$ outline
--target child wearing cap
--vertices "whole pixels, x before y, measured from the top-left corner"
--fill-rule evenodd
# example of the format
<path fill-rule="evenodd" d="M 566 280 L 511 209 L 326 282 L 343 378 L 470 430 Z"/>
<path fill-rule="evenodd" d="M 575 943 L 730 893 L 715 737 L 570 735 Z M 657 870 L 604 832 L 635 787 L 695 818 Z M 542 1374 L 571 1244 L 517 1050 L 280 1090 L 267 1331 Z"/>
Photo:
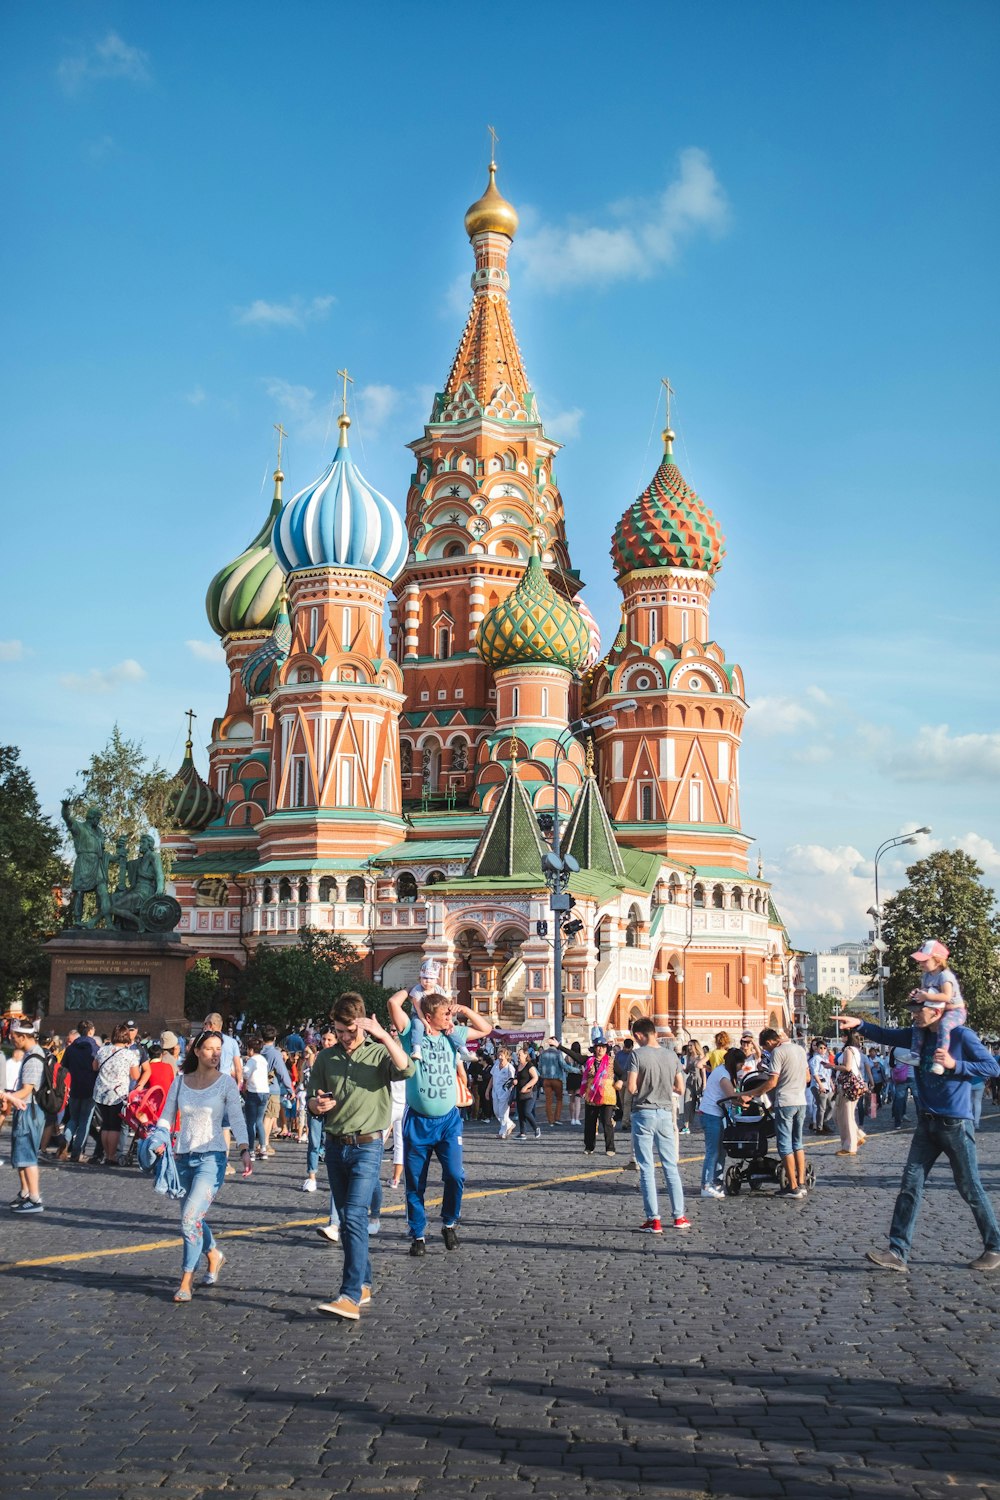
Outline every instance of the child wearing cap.
<path fill-rule="evenodd" d="M 951 1033 L 955 1028 L 966 1024 L 967 1014 L 957 977 L 947 966 L 950 950 L 938 940 L 927 940 L 911 957 L 923 970 L 923 983 L 909 995 L 911 1001 L 922 1000 L 925 1004 L 937 1006 L 943 1002 L 945 1008 L 937 1029 L 937 1047 L 948 1052 Z M 944 1075 L 944 1065 L 934 1062 L 931 1071 L 937 1075 Z"/>
<path fill-rule="evenodd" d="M 429 994 L 439 992 L 440 963 L 436 959 L 428 958 L 421 964 L 418 983 L 409 990 L 408 996 L 412 1003 L 413 1011 L 410 1021 L 411 1037 L 410 1055 L 418 1061 L 422 1058 L 422 1044 L 425 1033 L 421 1006 L 424 997 Z"/>

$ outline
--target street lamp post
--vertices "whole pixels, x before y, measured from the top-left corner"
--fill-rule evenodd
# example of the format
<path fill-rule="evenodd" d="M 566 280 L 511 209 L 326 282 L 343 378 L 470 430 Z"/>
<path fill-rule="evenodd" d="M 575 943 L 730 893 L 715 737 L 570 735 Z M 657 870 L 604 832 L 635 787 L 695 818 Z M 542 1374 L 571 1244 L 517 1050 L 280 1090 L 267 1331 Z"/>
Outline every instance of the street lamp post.
<path fill-rule="evenodd" d="M 552 849 L 542 859 L 543 874 L 550 891 L 549 906 L 554 923 L 553 944 L 554 967 L 553 984 L 553 1029 L 557 1044 L 562 1045 L 563 1015 L 562 952 L 562 924 L 571 909 L 571 899 L 567 889 L 571 875 L 579 870 L 579 865 L 573 856 L 562 853 L 559 808 L 559 760 L 567 757 L 569 740 L 580 734 L 615 726 L 617 713 L 635 711 L 637 700 L 630 699 L 613 706 L 613 710 L 594 719 L 582 718 L 571 722 L 557 738 L 553 764 Z"/>
<path fill-rule="evenodd" d="M 882 927 L 883 913 L 879 897 L 879 862 L 882 856 L 891 849 L 902 846 L 915 844 L 918 835 L 929 835 L 932 830 L 928 827 L 920 827 L 909 835 L 893 837 L 883 842 L 875 852 L 874 867 L 875 905 L 867 910 L 875 922 L 875 947 L 877 955 L 877 977 L 879 1026 L 885 1026 L 884 981 L 885 977 L 883 959 L 885 947 L 882 937 Z"/>

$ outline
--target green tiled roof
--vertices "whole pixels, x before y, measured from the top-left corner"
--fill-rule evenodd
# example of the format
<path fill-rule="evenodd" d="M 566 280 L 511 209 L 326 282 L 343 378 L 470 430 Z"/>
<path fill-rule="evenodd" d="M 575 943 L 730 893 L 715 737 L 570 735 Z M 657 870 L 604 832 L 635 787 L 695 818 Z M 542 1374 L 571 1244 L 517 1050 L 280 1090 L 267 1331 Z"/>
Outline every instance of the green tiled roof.
<path fill-rule="evenodd" d="M 231 850 L 203 853 L 188 859 L 178 859 L 174 861 L 171 870 L 171 879 L 185 879 L 192 876 L 215 875 L 231 875 L 248 871 L 255 857 L 255 850 Z"/>
<path fill-rule="evenodd" d="M 591 773 L 585 780 L 567 824 L 561 842 L 563 852 L 570 852 L 584 870 L 599 870 L 609 875 L 624 876 L 624 868 L 621 855 L 595 778 Z"/>
<path fill-rule="evenodd" d="M 533 876 L 536 870 L 541 877 L 541 859 L 547 851 L 523 785 L 516 775 L 509 775 L 468 868 L 468 877 L 509 877 L 519 874 Z"/>
<path fill-rule="evenodd" d="M 252 867 L 248 872 L 257 875 L 281 874 L 295 872 L 318 871 L 362 870 L 368 868 L 368 861 L 363 859 L 335 858 L 322 858 L 313 860 L 293 859 L 268 861 Z"/>
<path fill-rule="evenodd" d="M 748 881 L 758 884 L 762 883 L 758 879 L 747 872 L 736 869 L 732 867 L 694 865 L 692 867 L 700 878 Z"/>
<path fill-rule="evenodd" d="M 412 862 L 469 860 L 475 851 L 477 840 L 473 837 L 467 839 L 416 839 L 393 846 L 372 857 L 378 863 L 405 863 Z"/>

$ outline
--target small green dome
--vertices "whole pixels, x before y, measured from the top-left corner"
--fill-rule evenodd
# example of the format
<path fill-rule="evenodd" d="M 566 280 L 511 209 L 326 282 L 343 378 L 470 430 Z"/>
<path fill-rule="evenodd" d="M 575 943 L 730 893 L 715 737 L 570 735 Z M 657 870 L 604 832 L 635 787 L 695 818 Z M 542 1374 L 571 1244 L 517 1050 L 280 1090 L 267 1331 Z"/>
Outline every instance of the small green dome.
<path fill-rule="evenodd" d="M 575 605 L 558 594 L 549 582 L 537 553 L 533 552 L 523 576 L 515 589 L 482 620 L 477 634 L 476 647 L 483 659 L 494 668 L 525 664 L 558 666 L 573 672 L 579 671 L 586 662 L 591 648 L 590 630 Z"/>
<path fill-rule="evenodd" d="M 284 582 L 284 573 L 270 544 L 275 520 L 282 508 L 281 491 L 282 474 L 279 469 L 275 475 L 275 497 L 268 516 L 260 530 L 240 555 L 217 573 L 209 587 L 206 598 L 206 610 L 211 629 L 220 636 L 243 631 L 269 631 L 277 618 L 279 600 Z"/>
<path fill-rule="evenodd" d="M 184 761 L 173 779 L 166 807 L 168 826 L 195 832 L 201 831 L 210 823 L 222 816 L 224 809 L 223 799 L 201 777 L 193 763 L 192 742 L 189 738 L 186 744 Z"/>

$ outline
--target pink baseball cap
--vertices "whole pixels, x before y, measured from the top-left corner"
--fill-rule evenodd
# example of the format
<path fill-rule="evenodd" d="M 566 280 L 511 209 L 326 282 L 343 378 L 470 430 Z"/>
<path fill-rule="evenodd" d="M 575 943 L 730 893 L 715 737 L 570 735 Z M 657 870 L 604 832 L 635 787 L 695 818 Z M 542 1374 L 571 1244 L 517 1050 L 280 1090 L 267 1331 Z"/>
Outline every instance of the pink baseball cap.
<path fill-rule="evenodd" d="M 943 963 L 947 961 L 949 954 L 949 950 L 942 942 L 935 940 L 927 940 L 922 945 L 920 949 L 912 954 L 910 958 L 919 963 L 931 960 L 939 960 Z"/>

